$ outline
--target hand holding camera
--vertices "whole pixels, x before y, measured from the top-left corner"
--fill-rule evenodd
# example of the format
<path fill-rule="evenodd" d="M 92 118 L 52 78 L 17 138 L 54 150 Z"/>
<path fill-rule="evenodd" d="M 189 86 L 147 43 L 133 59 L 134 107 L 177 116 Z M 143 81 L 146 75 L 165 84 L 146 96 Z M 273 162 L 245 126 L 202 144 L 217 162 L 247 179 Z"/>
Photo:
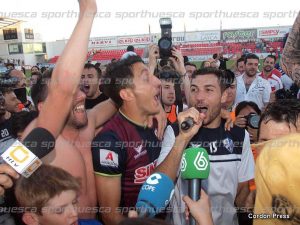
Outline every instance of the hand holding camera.
<path fill-rule="evenodd" d="M 174 56 L 169 58 L 173 64 L 176 70 L 180 75 L 184 75 L 186 72 L 184 64 L 184 58 L 181 53 L 180 51 L 173 47 L 172 50 L 172 56 Z"/>
<path fill-rule="evenodd" d="M 258 129 L 259 126 L 260 116 L 255 113 L 251 113 L 246 116 L 242 115 L 238 115 L 236 118 L 235 122 L 234 122 L 236 126 L 243 127 L 241 128 L 251 127 L 253 129 Z"/>

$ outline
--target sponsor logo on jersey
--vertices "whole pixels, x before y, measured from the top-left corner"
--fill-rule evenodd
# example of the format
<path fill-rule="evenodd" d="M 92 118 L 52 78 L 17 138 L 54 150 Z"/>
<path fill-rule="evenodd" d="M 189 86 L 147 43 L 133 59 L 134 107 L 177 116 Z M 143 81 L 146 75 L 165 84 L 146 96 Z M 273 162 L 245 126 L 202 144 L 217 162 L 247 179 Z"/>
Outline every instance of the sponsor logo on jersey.
<path fill-rule="evenodd" d="M 136 152 L 137 154 L 133 157 L 136 159 L 146 154 L 147 152 L 147 150 L 143 150 L 143 145 L 142 144 L 137 147 L 134 147 L 134 149 Z"/>
<path fill-rule="evenodd" d="M 226 149 L 231 153 L 233 153 L 233 151 L 234 145 L 232 140 L 228 138 L 227 138 L 223 140 L 223 144 Z"/>
<path fill-rule="evenodd" d="M 109 167 L 113 167 L 115 168 L 119 166 L 118 158 L 118 154 L 112 151 L 103 149 L 100 149 L 100 165 Z"/>
<path fill-rule="evenodd" d="M 135 171 L 134 178 L 135 178 L 134 181 L 135 184 L 143 184 L 152 173 L 156 167 L 157 161 L 156 159 L 155 161 L 145 166 L 137 168 Z"/>

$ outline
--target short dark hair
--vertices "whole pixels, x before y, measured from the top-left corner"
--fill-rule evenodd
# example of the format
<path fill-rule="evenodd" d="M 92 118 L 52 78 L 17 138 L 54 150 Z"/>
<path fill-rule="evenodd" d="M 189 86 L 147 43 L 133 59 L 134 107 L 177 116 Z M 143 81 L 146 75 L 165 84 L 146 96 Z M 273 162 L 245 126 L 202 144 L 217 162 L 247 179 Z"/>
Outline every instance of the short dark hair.
<path fill-rule="evenodd" d="M 161 80 L 169 81 L 174 82 L 178 82 L 180 77 L 178 73 L 174 70 L 168 66 L 165 66 L 165 68 L 164 66 L 160 72 L 159 71 L 158 78 Z"/>
<path fill-rule="evenodd" d="M 216 59 L 218 57 L 218 53 L 214 53 L 213 55 L 213 59 Z"/>
<path fill-rule="evenodd" d="M 102 72 L 100 68 L 98 67 L 97 67 L 91 63 L 87 63 L 84 65 L 84 69 L 89 69 L 94 68 L 96 70 L 98 78 L 100 78 L 102 74 Z"/>
<path fill-rule="evenodd" d="M 31 72 L 33 68 L 37 68 L 39 72 L 40 70 L 41 69 L 37 66 L 32 66 L 31 68 Z"/>
<path fill-rule="evenodd" d="M 228 86 L 232 85 L 234 82 L 236 78 L 235 75 L 231 70 L 227 69 L 223 71 L 226 73 L 224 74 L 225 76 L 226 81 Z"/>
<path fill-rule="evenodd" d="M 127 48 L 127 52 L 131 51 L 134 52 L 134 47 L 131 45 L 130 44 Z"/>
<path fill-rule="evenodd" d="M 42 76 L 41 72 L 33 72 L 31 73 L 31 77 L 34 75 L 38 75 L 36 76 L 40 77 Z"/>
<path fill-rule="evenodd" d="M 196 78 L 198 76 L 210 74 L 214 74 L 218 79 L 220 85 L 221 91 L 222 92 L 226 90 L 229 86 L 229 84 L 226 78 L 225 73 L 225 72 L 219 69 L 211 67 L 207 67 L 205 68 L 199 69 L 195 71 L 192 75 L 192 79 Z"/>
<path fill-rule="evenodd" d="M 187 62 L 183 65 L 185 66 L 189 66 L 187 65 L 195 67 L 197 70 L 197 66 L 194 64 L 190 62 Z"/>
<path fill-rule="evenodd" d="M 119 94 L 121 90 L 126 88 L 129 87 L 134 87 L 132 81 L 132 80 L 134 76 L 132 68 L 133 64 L 138 63 L 144 63 L 140 56 L 136 56 L 134 55 L 122 60 L 120 60 L 114 63 L 112 63 L 107 66 L 105 76 L 104 76 L 102 81 L 101 81 L 104 94 L 109 97 L 116 103 L 118 107 L 122 106 L 123 102 L 123 101 Z"/>
<path fill-rule="evenodd" d="M 4 88 L 0 88 L 0 90 L 4 96 L 5 95 L 8 94 L 14 91 L 14 89 L 10 87 L 6 87 Z"/>
<path fill-rule="evenodd" d="M 257 104 L 251 101 L 243 101 L 239 103 L 236 107 L 235 111 L 235 115 L 238 116 L 243 109 L 249 106 L 250 107 L 259 115 L 261 114 L 261 110 L 259 108 Z"/>
<path fill-rule="evenodd" d="M 240 62 L 244 62 L 245 58 L 244 60 L 244 57 L 242 57 L 238 59 L 236 63 L 236 65 L 237 67 Z"/>
<path fill-rule="evenodd" d="M 261 118 L 259 124 L 259 129 L 262 122 L 268 123 L 271 119 L 272 120 L 279 123 L 284 122 L 288 124 L 293 124 L 296 128 L 297 126 L 297 122 L 299 118 L 300 110 L 300 101 L 296 99 L 281 99 L 283 100 L 278 100 L 274 102 L 268 104 L 264 112 L 262 113 Z"/>
<path fill-rule="evenodd" d="M 95 65 L 96 68 L 100 68 L 101 64 L 102 63 L 97 62 Z"/>
<path fill-rule="evenodd" d="M 275 64 L 277 59 L 276 60 L 276 56 L 272 55 L 267 55 L 269 56 L 265 57 L 263 62 L 266 62 L 264 61 L 268 58 L 272 58 L 274 61 Z"/>
<path fill-rule="evenodd" d="M 244 59 L 244 64 L 246 64 L 248 59 L 257 59 L 259 62 L 259 58 L 256 54 L 250 53 L 246 55 Z"/>
<path fill-rule="evenodd" d="M 38 112 L 38 103 L 43 102 L 44 102 L 48 95 L 48 84 L 52 76 L 53 69 L 52 69 L 45 71 L 43 75 L 37 79 L 37 81 L 35 85 L 34 83 L 31 89 L 31 97 L 35 106 L 35 107 Z"/>
<path fill-rule="evenodd" d="M 17 138 L 18 135 L 16 135 L 20 132 L 24 131 L 25 129 L 30 123 L 33 120 L 37 117 L 37 113 L 36 111 L 32 111 L 28 112 L 26 111 L 23 111 L 19 112 L 12 114 L 12 135 L 15 137 L 13 138 Z"/>
<path fill-rule="evenodd" d="M 41 69 L 41 73 L 43 74 L 47 69 L 47 67 L 43 66 Z"/>

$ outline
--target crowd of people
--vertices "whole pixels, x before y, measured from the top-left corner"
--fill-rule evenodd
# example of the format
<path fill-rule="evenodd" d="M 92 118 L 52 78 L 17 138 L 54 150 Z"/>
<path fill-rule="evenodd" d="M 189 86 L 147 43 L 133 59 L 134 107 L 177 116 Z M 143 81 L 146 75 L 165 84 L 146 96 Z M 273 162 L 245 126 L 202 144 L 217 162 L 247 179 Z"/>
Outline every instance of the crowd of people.
<path fill-rule="evenodd" d="M 88 42 L 97 6 L 95 0 L 79 0 L 80 16 L 72 34 L 54 69 L 41 70 L 35 65 L 31 70 L 29 83 L 24 72 L 11 68 L 1 76 L 0 97 L 1 154 L 17 140 L 21 141 L 37 128 L 45 128 L 56 139 L 54 149 L 42 159 L 43 164 L 28 178 L 23 177 L 1 160 L 0 167 L 0 224 L 54 225 L 101 224 L 109 225 L 144 224 L 164 224 L 185 225 L 192 216 L 199 225 L 260 224 L 281 224 L 299 221 L 297 207 L 300 203 L 297 193 L 299 188 L 297 171 L 298 165 L 300 115 L 299 86 L 299 59 L 292 54 L 299 56 L 300 47 L 292 42 L 299 43 L 300 13 L 297 18 L 282 56 L 282 67 L 278 64 L 279 60 L 272 53 L 263 60 L 262 72 L 258 70 L 259 60 L 257 55 L 249 53 L 237 58 L 234 71 L 227 69 L 226 63 L 229 59 L 222 54 L 215 54 L 200 67 L 186 60 L 179 50 L 172 48 L 170 58 L 160 63 L 159 47 L 155 44 L 149 45 L 149 63 L 145 64 L 131 45 L 121 59 L 114 59 L 104 69 L 86 61 Z M 166 174 L 175 184 L 174 193 L 166 210 L 154 219 L 139 217 L 138 213 L 134 210 L 141 187 L 148 177 L 155 172 Z M 188 196 L 189 183 L 181 176 L 180 167 L 184 149 L 204 147 L 209 155 L 210 171 L 208 178 L 201 181 L 201 198 L 196 202 Z M 182 123 L 190 118 L 193 122 L 189 129 L 182 129 Z M 17 212 L 12 210 L 17 207 Z"/>

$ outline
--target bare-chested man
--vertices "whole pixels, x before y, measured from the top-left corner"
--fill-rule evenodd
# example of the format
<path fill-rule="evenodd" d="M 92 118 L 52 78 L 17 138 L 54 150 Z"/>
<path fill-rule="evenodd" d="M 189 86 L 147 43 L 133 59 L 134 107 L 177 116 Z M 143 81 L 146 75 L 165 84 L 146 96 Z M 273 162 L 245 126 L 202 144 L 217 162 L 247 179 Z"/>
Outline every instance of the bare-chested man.
<path fill-rule="evenodd" d="M 34 128 L 38 126 L 37 121 L 42 120 L 50 124 L 57 124 L 57 120 L 62 120 L 60 131 L 54 126 L 51 131 L 57 136 L 55 149 L 43 159 L 44 162 L 64 169 L 76 177 L 80 177 L 82 184 L 81 193 L 78 206 L 82 212 L 79 213 L 79 218 L 86 218 L 84 219 L 94 218 L 95 213 L 85 212 L 83 208 L 88 206 L 92 207 L 96 206 L 96 196 L 92 165 L 91 161 L 90 148 L 89 144 L 94 136 L 95 129 L 112 116 L 116 110 L 113 103 L 108 101 L 94 110 L 86 113 L 84 107 L 85 95 L 78 89 L 86 56 L 89 38 L 94 16 L 97 10 L 96 0 L 79 0 L 80 10 L 80 16 L 72 35 L 52 74 L 51 82 L 45 83 L 46 79 L 40 80 L 39 86 L 32 90 L 35 94 L 35 102 L 40 114 L 39 118 L 31 123 L 24 133 L 24 137 Z M 96 114 L 97 109 L 101 108 L 101 114 Z"/>

